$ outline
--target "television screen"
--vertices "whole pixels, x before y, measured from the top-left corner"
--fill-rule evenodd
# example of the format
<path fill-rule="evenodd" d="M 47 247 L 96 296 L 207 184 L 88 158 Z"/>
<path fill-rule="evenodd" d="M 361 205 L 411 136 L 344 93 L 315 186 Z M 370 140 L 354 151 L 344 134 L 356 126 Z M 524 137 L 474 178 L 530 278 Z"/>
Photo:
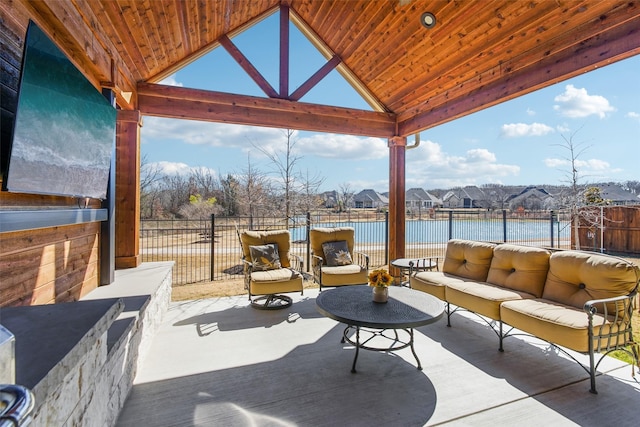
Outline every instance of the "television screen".
<path fill-rule="evenodd" d="M 37 25 L 30 21 L 26 36 L 17 109 L 7 176 L 3 181 L 7 190 L 13 192 L 59 195 L 104 199 L 106 195 L 111 160 L 115 138 L 116 110 L 107 100 L 83 75 Z"/>

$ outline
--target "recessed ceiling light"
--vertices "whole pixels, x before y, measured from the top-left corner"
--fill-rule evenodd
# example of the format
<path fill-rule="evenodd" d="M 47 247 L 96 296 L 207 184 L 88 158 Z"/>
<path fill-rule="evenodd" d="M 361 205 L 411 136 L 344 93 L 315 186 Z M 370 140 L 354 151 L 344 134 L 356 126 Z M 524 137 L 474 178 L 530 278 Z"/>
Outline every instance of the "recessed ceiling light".
<path fill-rule="evenodd" d="M 424 27 L 429 29 L 434 27 L 436 23 L 436 19 L 434 15 L 430 12 L 426 12 L 421 15 L 420 21 L 421 23 Z"/>

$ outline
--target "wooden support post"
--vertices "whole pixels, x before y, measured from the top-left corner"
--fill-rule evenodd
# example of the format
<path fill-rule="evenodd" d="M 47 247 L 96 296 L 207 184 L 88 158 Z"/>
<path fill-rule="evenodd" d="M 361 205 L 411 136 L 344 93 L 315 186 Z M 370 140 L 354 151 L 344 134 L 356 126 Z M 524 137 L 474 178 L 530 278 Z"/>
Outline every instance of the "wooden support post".
<path fill-rule="evenodd" d="M 116 269 L 132 268 L 140 265 L 141 259 L 139 252 L 140 206 L 140 129 L 142 125 L 141 115 L 139 111 L 131 111 L 119 110 L 117 115 L 116 136 L 116 239 L 115 247 L 116 254 Z"/>
<path fill-rule="evenodd" d="M 405 256 L 405 163 L 406 137 L 393 137 L 388 140 L 390 165 L 389 186 L 389 259 L 394 260 Z M 390 274 L 397 278 L 402 273 L 396 268 L 390 266 Z"/>

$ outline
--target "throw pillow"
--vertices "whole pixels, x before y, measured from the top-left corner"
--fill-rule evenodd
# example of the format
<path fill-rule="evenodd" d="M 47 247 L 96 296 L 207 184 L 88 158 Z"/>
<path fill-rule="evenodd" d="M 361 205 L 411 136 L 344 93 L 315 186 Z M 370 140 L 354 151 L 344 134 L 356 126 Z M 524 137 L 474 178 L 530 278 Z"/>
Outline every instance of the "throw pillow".
<path fill-rule="evenodd" d="M 344 240 L 340 241 L 326 242 L 322 244 L 324 256 L 327 266 L 337 266 L 348 265 L 352 264 L 352 259 L 349 251 L 347 242 Z"/>
<path fill-rule="evenodd" d="M 278 251 L 278 244 L 271 244 L 250 246 L 250 252 L 254 269 L 263 271 L 282 268 Z"/>

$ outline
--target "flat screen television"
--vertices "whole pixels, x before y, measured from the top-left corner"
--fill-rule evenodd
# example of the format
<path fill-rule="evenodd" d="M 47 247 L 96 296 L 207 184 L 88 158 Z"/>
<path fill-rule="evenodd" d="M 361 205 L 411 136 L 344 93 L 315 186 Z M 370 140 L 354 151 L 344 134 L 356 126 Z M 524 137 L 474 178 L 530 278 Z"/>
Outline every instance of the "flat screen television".
<path fill-rule="evenodd" d="M 26 34 L 16 114 L 7 173 L 3 180 L 4 189 L 13 192 L 55 195 L 102 199 L 106 198 L 110 167 L 115 143 L 116 110 L 102 94 L 98 91 L 35 23 L 30 22 Z"/>

